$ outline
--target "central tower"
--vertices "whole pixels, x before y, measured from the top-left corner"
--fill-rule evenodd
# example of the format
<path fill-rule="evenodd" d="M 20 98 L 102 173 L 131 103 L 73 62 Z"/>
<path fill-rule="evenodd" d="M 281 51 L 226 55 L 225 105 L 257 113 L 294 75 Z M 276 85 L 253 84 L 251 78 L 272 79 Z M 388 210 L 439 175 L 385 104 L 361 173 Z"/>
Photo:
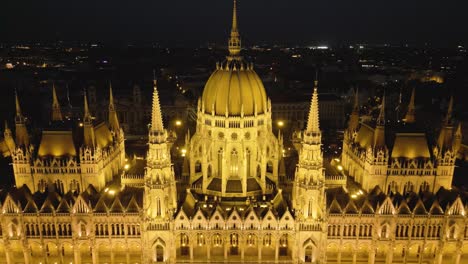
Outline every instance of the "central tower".
<path fill-rule="evenodd" d="M 253 64 L 245 61 L 241 54 L 241 38 L 238 30 L 237 9 L 236 1 L 234 1 L 232 27 L 228 44 L 229 54 L 223 62 L 216 64 L 216 68 L 206 83 L 202 97 L 198 102 L 196 131 L 188 146 L 188 152 L 190 164 L 190 181 L 195 192 L 220 197 L 248 197 L 273 193 L 278 179 L 278 164 L 281 157 L 281 144 L 272 132 L 271 107 L 271 102 L 267 96 L 262 82 L 253 68 Z"/>

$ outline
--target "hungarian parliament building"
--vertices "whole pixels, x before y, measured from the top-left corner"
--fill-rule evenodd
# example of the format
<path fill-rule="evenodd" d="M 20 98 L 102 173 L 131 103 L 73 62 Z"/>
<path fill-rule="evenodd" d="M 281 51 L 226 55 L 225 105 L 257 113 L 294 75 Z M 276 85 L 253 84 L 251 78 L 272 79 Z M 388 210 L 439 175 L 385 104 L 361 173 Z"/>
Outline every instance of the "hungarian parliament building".
<path fill-rule="evenodd" d="M 156 80 L 154 84 L 151 122 L 149 128 L 146 158 L 140 160 L 145 171 L 141 175 L 127 173 L 124 134 L 118 120 L 111 87 L 109 94 L 108 117 L 103 122 L 93 118 L 85 94 L 83 116 L 78 122 L 65 119 L 54 87 L 52 91 L 52 108 L 50 125 L 42 130 L 40 137 L 33 137 L 21 107 L 21 96 L 16 95 L 16 116 L 11 129 L 6 122 L 0 150 L 6 158 L 11 158 L 16 186 L 0 189 L 0 264 L 71 264 L 86 263 L 99 264 L 200 263 L 406 263 L 457 264 L 468 263 L 468 194 L 452 185 L 457 153 L 461 145 L 461 127 L 454 123 L 452 116 L 453 99 L 449 105 L 448 110 L 435 139 L 418 128 L 414 105 L 415 93 L 411 96 L 403 126 L 390 132 L 385 118 L 385 96 L 381 102 L 380 115 L 374 120 L 360 121 L 358 95 L 344 137 L 339 168 L 343 173 L 328 175 L 324 168 L 321 131 L 319 123 L 318 81 L 311 85 L 311 104 L 304 130 L 295 132 L 292 141 L 299 155 L 294 175 L 286 175 L 283 153 L 283 135 L 273 133 L 272 104 L 253 65 L 241 57 L 241 38 L 238 30 L 237 9 L 234 1 L 232 25 L 228 46 L 229 52 L 225 60 L 217 64 L 198 101 L 196 132 L 186 136 L 186 152 L 182 172 L 186 177 L 176 177 L 171 155 L 175 134 L 164 128 Z M 187 180 L 185 185 L 178 182 L 182 178 Z"/>

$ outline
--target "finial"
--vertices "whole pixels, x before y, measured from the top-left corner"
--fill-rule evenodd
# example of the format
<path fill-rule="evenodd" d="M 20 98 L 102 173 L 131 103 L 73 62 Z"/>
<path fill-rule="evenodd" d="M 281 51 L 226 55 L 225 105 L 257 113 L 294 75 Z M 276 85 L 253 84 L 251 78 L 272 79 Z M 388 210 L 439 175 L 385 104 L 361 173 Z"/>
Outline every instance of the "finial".
<path fill-rule="evenodd" d="M 462 135 L 462 133 L 461 122 L 460 122 L 457 127 L 457 131 L 456 129 L 455 135 L 458 137 L 461 137 Z"/>
<path fill-rule="evenodd" d="M 410 100 L 408 107 L 408 109 L 407 113 L 405 117 L 405 122 L 408 123 L 414 123 L 415 121 L 415 89 L 413 88 Z"/>
<path fill-rule="evenodd" d="M 233 12 L 232 25 L 229 43 L 228 42 L 230 56 L 238 56 L 240 53 L 241 48 L 241 44 L 240 35 L 238 31 L 237 10 L 237 1 L 233 0 Z"/>
<path fill-rule="evenodd" d="M 233 9 L 232 26 L 232 30 L 235 31 L 233 30 L 237 31 L 237 1 L 235 0 L 233 0 Z"/>

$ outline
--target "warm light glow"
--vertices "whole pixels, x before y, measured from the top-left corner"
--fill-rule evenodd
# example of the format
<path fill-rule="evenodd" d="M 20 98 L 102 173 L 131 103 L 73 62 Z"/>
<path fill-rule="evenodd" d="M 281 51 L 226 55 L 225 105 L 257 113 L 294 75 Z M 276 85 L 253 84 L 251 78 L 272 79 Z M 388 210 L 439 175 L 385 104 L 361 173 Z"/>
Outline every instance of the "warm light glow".
<path fill-rule="evenodd" d="M 107 192 L 111 195 L 114 195 L 115 194 L 115 190 L 109 190 L 109 192 Z"/>
<path fill-rule="evenodd" d="M 130 166 L 129 164 L 125 164 L 124 167 L 125 170 L 127 170 L 131 167 Z"/>
<path fill-rule="evenodd" d="M 79 125 L 79 127 L 83 127 L 83 123 L 80 122 Z"/>
<path fill-rule="evenodd" d="M 181 126 L 182 125 L 182 121 L 178 120 L 176 120 L 175 123 L 176 126 Z"/>
<path fill-rule="evenodd" d="M 341 171 L 343 170 L 343 167 L 340 165 L 338 165 L 337 168 L 340 172 Z"/>
<path fill-rule="evenodd" d="M 277 124 L 279 127 L 283 127 L 284 125 L 284 121 L 281 121 L 281 120 L 277 122 Z"/>

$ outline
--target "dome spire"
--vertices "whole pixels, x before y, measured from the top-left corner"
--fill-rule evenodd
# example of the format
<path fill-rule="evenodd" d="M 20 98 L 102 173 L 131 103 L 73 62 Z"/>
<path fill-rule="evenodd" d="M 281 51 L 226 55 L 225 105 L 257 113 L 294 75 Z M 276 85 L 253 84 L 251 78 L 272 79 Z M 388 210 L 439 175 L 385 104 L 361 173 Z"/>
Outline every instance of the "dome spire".
<path fill-rule="evenodd" d="M 230 56 L 239 56 L 241 48 L 241 44 L 240 35 L 238 30 L 237 11 L 237 0 L 233 0 L 233 10 L 232 25 L 230 37 L 228 45 L 229 47 L 229 52 Z"/>

